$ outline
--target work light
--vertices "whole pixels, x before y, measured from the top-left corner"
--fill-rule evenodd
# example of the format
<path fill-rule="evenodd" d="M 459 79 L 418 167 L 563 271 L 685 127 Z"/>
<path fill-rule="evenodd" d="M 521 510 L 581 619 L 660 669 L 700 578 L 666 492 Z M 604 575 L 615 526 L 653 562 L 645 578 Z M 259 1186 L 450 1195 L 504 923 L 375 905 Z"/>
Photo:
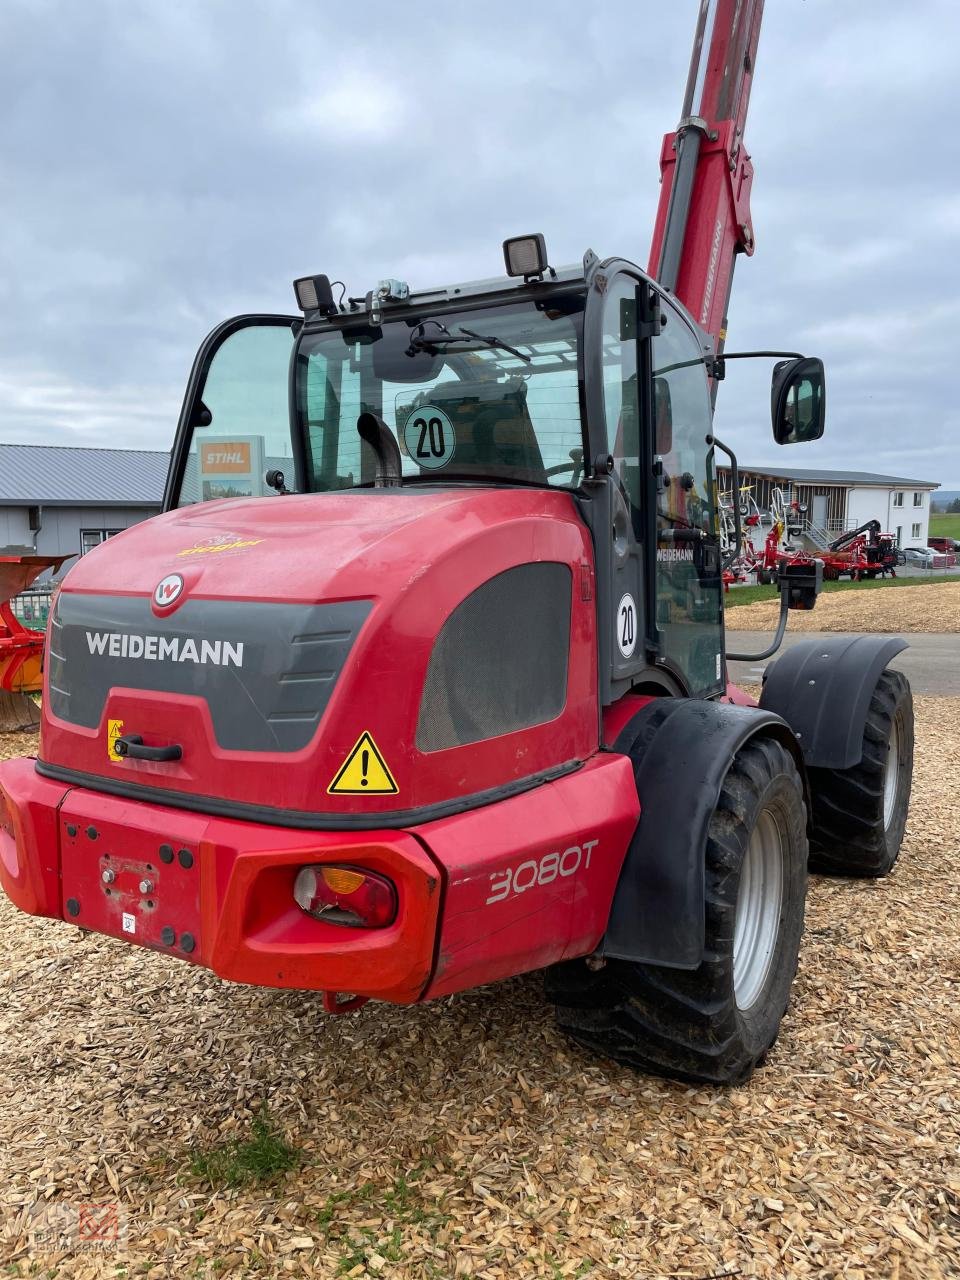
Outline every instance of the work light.
<path fill-rule="evenodd" d="M 545 238 L 541 233 L 508 239 L 503 242 L 503 247 L 506 271 L 509 276 L 519 276 L 528 277 L 542 275 L 548 266 Z"/>
<path fill-rule="evenodd" d="M 319 275 L 301 278 L 294 281 L 295 294 L 300 309 L 305 312 L 316 310 L 320 310 L 328 314 L 333 314 L 338 310 L 333 300 L 331 284 L 327 275 Z"/>

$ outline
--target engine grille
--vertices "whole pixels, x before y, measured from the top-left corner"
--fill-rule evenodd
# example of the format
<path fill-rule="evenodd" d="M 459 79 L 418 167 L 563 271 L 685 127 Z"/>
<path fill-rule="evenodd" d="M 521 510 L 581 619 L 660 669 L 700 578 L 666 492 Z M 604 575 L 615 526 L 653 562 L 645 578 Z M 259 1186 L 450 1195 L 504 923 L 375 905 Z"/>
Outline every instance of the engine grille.
<path fill-rule="evenodd" d="M 572 576 L 566 564 L 543 562 L 523 565 L 503 572 L 479 587 L 454 610 L 440 631 L 431 654 L 419 715 L 416 742 L 422 752 L 434 751 L 496 737 L 554 719 L 565 705 L 571 616 Z"/>

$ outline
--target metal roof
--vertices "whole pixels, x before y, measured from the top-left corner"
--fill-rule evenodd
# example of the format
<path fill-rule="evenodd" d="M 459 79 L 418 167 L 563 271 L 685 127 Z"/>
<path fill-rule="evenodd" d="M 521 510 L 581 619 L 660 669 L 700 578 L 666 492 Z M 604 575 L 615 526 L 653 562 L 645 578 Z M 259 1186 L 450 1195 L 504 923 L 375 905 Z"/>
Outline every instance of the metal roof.
<path fill-rule="evenodd" d="M 0 506 L 48 505 L 109 507 L 113 506 L 160 508 L 170 455 L 161 451 L 11 444 L 0 444 Z"/>
<path fill-rule="evenodd" d="M 940 487 L 940 482 L 857 471 L 807 469 L 739 464 L 740 473 L 748 473 L 805 484 L 829 484 L 848 487 L 868 486 L 898 488 L 920 488 L 935 489 Z M 720 468 L 729 471 L 729 465 L 720 462 Z"/>

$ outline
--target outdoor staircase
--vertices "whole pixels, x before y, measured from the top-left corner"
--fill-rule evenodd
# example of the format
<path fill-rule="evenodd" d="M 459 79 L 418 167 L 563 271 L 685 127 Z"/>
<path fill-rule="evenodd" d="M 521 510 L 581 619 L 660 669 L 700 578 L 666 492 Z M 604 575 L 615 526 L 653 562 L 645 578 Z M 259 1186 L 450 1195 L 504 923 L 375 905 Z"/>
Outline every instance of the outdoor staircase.
<path fill-rule="evenodd" d="M 807 549 L 823 551 L 827 549 L 830 542 L 838 536 L 836 533 L 830 533 L 825 527 L 809 522 L 802 531 L 801 537 Z"/>

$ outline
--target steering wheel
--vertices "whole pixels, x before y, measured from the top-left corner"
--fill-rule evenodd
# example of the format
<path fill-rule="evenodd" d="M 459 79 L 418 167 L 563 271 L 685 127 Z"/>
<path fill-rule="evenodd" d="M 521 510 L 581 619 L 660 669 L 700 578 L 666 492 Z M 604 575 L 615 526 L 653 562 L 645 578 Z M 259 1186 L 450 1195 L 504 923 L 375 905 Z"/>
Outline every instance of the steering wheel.
<path fill-rule="evenodd" d="M 578 485 L 582 476 L 583 453 L 582 448 L 575 448 L 570 451 L 570 462 L 565 462 L 546 468 L 545 473 L 547 477 L 561 474 L 567 471 L 571 471 L 571 483 L 574 487 Z"/>

